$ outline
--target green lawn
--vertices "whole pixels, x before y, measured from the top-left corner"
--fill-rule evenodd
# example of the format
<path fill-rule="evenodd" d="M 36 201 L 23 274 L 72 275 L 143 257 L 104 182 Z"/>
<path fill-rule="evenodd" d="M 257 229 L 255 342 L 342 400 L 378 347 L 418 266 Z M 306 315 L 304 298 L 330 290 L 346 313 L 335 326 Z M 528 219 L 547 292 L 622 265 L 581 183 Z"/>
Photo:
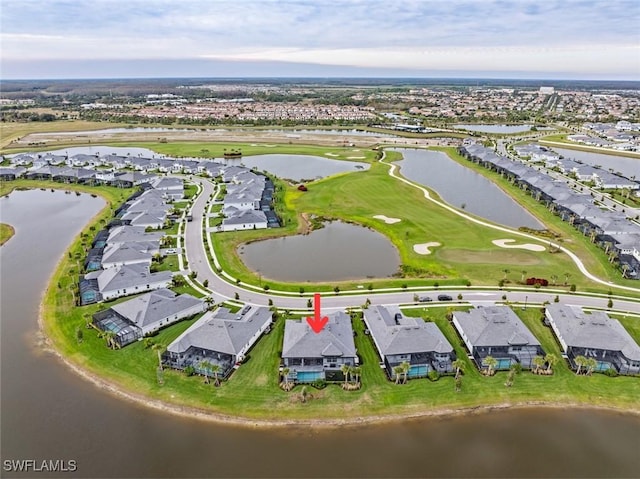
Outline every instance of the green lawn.
<path fill-rule="evenodd" d="M 15 231 L 13 227 L 11 225 L 3 223 L 0 223 L 0 246 L 4 244 L 14 235 Z"/>
<path fill-rule="evenodd" d="M 280 184 L 283 194 L 277 207 L 286 214 L 284 227 L 279 229 L 212 234 L 214 245 L 224 269 L 244 282 L 256 284 L 258 278 L 244 266 L 236 252 L 239 244 L 263 238 L 294 234 L 299 231 L 300 219 L 296 214 L 304 213 L 355 222 L 378 231 L 388 237 L 399 251 L 403 270 L 399 278 L 369 281 L 376 288 L 401 285 L 464 284 L 469 281 L 474 285 L 497 285 L 504 277 L 507 269 L 507 285 L 519 283 L 523 276 L 549 277 L 553 275 L 563 278 L 569 273 L 570 283 L 575 283 L 579 289 L 604 290 L 582 276 L 568 256 L 560 253 L 538 252 L 500 248 L 492 244 L 492 240 L 506 238 L 510 235 L 470 222 L 424 199 L 421 192 L 388 176 L 388 165 L 374 162 L 369 170 L 340 175 L 310 183 L 308 192 L 303 193 L 285 184 Z M 630 280 L 623 280 L 615 268 L 609 265 L 602 251 L 528 195 L 491 172 L 475 165 L 477 171 L 488 176 L 561 236 L 560 240 L 582 258 L 590 271 L 613 281 L 637 286 Z M 414 244 L 432 241 L 441 243 L 431 255 L 419 255 L 413 249 Z M 272 289 L 297 291 L 300 286 L 268 280 Z M 380 214 L 395 218 L 401 218 L 401 222 L 389 225 L 372 217 Z M 475 166 L 458 156 L 453 148 L 442 149 L 455 159 L 471 167 Z M 360 281 L 340 284 L 342 290 L 356 288 Z M 332 290 L 333 284 L 314 285 L 320 291 Z M 391 162 L 398 153 L 388 152 Z"/>

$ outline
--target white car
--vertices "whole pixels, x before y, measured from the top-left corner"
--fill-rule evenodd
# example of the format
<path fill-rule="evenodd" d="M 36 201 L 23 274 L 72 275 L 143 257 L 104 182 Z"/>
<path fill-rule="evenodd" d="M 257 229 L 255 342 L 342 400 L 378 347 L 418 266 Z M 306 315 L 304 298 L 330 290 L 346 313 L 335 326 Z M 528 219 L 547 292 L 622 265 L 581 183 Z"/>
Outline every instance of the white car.
<path fill-rule="evenodd" d="M 177 249 L 173 248 L 169 248 L 165 250 L 166 255 L 167 254 L 177 254 Z"/>

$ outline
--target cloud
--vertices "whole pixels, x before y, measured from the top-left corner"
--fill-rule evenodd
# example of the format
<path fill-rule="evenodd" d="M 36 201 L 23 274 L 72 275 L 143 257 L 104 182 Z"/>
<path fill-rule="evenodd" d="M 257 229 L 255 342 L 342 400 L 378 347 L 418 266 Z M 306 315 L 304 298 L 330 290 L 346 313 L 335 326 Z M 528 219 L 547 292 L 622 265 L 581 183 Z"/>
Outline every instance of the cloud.
<path fill-rule="evenodd" d="M 263 59 L 330 64 L 392 66 L 411 64 L 445 66 L 467 62 L 480 68 L 487 62 L 507 70 L 515 64 L 538 63 L 541 68 L 564 61 L 590 63 L 589 68 L 634 70 L 640 73 L 640 58 L 631 47 L 640 44 L 640 3 L 636 0 L 508 0 L 331 0 L 49 0 L 2 0 L 1 35 L 3 60 L 45 59 L 195 58 Z M 626 55 L 630 55 L 624 65 L 618 63 Z M 609 58 L 602 53 L 609 50 Z"/>

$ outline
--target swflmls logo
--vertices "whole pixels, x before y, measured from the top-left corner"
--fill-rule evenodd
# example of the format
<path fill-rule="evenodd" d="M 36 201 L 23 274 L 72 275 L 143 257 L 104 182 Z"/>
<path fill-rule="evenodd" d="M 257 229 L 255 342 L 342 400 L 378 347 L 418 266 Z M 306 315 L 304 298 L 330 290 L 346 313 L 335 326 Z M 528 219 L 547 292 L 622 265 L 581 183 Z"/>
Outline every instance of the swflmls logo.
<path fill-rule="evenodd" d="M 17 459 L 19 460 L 3 460 L 3 469 L 7 472 L 75 472 L 77 469 L 77 462 L 74 460 L 50 460 Z"/>

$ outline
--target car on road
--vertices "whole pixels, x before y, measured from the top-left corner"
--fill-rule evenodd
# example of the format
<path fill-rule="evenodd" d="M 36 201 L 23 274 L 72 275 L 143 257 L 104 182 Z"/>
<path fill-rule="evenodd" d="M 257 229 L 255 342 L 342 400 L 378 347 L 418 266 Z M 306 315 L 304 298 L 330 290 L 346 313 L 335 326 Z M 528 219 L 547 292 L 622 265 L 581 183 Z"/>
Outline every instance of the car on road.
<path fill-rule="evenodd" d="M 434 300 L 431 297 L 427 296 L 421 296 L 418 298 L 418 302 L 430 302 Z"/>
<path fill-rule="evenodd" d="M 440 295 L 437 296 L 438 301 L 452 301 L 452 297 L 448 295 L 442 294 Z"/>

